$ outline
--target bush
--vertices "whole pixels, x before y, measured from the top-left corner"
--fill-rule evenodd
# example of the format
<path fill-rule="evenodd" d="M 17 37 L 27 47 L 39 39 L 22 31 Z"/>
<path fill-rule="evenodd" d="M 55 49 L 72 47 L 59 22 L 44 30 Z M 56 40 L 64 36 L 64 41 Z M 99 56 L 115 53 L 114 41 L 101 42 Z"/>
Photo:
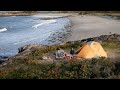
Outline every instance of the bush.
<path fill-rule="evenodd" d="M 120 78 L 120 62 L 114 62 L 114 64 L 111 60 L 103 58 L 99 58 L 101 59 L 84 60 L 77 60 L 79 61 L 72 60 L 68 62 L 62 62 L 50 64 L 37 64 L 33 63 L 29 64 L 26 64 L 26 66 L 17 68 L 12 69 L 6 73 L 5 69 L 4 71 L 5 73 L 0 72 L 0 78 L 15 79 L 108 79 L 113 78 L 115 79 Z"/>
<path fill-rule="evenodd" d="M 112 75 L 113 75 L 114 64 L 110 61 L 109 60 L 93 59 L 94 60 L 90 60 L 78 61 L 80 62 L 76 61 L 73 61 L 62 65 L 61 70 L 62 68 L 62 72 L 61 72 L 63 76 L 63 78 L 69 78 L 82 79 L 97 78 L 107 78 L 111 76 Z"/>
<path fill-rule="evenodd" d="M 120 76 L 120 60 L 119 62 L 115 62 L 115 67 L 114 71 L 115 75 L 119 76 L 118 75 Z"/>

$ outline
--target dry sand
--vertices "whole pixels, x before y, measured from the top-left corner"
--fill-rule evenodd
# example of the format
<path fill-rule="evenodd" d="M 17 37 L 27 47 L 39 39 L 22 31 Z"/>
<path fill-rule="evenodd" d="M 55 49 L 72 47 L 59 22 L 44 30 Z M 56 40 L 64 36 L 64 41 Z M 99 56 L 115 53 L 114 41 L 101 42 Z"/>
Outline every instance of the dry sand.
<path fill-rule="evenodd" d="M 109 17 L 106 16 L 105 18 L 99 16 L 95 16 L 81 15 L 73 15 L 69 17 L 68 17 L 71 21 L 72 24 L 71 29 L 71 35 L 68 39 L 67 41 L 74 41 L 83 39 L 87 38 L 94 37 L 102 35 L 106 35 L 110 34 L 111 31 L 112 34 L 116 33 L 120 34 L 120 21 L 118 20 L 114 20 Z"/>

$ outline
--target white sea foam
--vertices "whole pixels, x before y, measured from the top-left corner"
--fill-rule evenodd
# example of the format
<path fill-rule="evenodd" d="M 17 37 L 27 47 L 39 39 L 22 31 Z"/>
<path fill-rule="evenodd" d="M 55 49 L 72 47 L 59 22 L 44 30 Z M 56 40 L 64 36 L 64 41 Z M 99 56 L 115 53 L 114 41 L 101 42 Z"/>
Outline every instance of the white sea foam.
<path fill-rule="evenodd" d="M 44 45 L 49 44 L 49 38 L 53 39 L 52 38 L 51 35 L 56 34 L 58 34 L 55 32 L 62 32 L 65 25 L 66 26 L 69 22 L 69 20 L 64 18 L 44 20 L 33 20 L 39 17 L 28 16 L 30 17 L 23 16 L 23 17 L 16 16 L 16 18 L 7 17 L 3 18 L 1 16 L 0 21 L 1 26 L 0 30 L 1 34 L 0 32 L 0 48 L 3 48 L 1 49 L 0 50 L 0 56 L 9 56 L 16 55 L 18 51 L 18 48 L 29 44 L 42 44 Z M 10 30 L 9 32 L 5 31 L 6 29 Z M 33 29 L 35 28 L 36 30 L 34 31 Z M 3 32 L 4 31 L 6 32 Z"/>
<path fill-rule="evenodd" d="M 46 18 L 55 18 L 64 17 L 61 15 L 49 15 L 51 14 L 47 15 L 43 14 L 44 15 L 39 14 L 37 15 L 33 15 L 33 17 Z"/>
<path fill-rule="evenodd" d="M 0 32 L 3 32 L 8 30 L 6 28 L 2 28 L 1 30 L 0 28 Z"/>
<path fill-rule="evenodd" d="M 37 28 L 42 25 L 50 24 L 56 22 L 56 20 L 46 20 L 45 22 L 38 24 L 32 26 L 33 28 Z"/>

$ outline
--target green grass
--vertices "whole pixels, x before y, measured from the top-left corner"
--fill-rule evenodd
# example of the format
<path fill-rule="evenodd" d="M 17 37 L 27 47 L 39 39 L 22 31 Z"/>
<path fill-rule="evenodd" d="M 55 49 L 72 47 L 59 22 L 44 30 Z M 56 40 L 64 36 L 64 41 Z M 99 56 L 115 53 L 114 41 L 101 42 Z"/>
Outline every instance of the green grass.
<path fill-rule="evenodd" d="M 115 49 L 120 48 L 120 42 L 117 42 L 113 41 L 115 42 L 111 41 L 105 41 L 107 42 L 103 42 L 102 45 L 105 49 L 106 48 Z"/>
<path fill-rule="evenodd" d="M 69 49 L 73 48 L 76 49 L 81 47 L 82 45 L 82 43 L 75 41 L 77 42 L 68 42 L 63 45 L 58 46 L 60 45 L 56 46 L 64 49 Z"/>
<path fill-rule="evenodd" d="M 117 54 L 120 54 L 120 51 L 118 51 Z"/>
<path fill-rule="evenodd" d="M 29 61 L 32 60 L 30 61 L 34 60 L 38 59 L 36 58 L 42 56 L 47 53 L 55 54 L 53 53 L 56 51 L 57 47 L 64 49 L 66 51 L 70 51 L 71 48 L 74 48 L 76 50 L 82 46 L 82 44 L 78 42 L 73 42 L 75 43 L 67 42 L 69 43 L 64 43 L 66 44 L 62 45 L 48 46 L 48 47 L 42 49 L 38 49 L 33 51 L 27 56 L 27 60 Z"/>

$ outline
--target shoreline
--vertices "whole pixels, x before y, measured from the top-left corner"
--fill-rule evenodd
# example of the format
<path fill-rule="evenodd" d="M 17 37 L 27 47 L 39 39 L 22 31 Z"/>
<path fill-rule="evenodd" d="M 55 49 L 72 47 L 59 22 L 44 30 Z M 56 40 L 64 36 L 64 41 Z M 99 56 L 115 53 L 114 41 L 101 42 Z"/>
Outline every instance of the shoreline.
<path fill-rule="evenodd" d="M 56 32 L 49 36 L 50 37 L 46 40 L 44 41 L 47 41 L 48 44 L 45 44 L 46 45 L 51 46 L 64 43 L 66 42 L 67 38 L 69 38 L 71 31 L 70 27 L 71 29 L 71 23 L 69 19 L 68 25 L 67 23 L 64 27 L 64 28 L 61 29 L 60 32 Z M 69 16 L 67 16 L 63 17 L 65 16 L 61 17 L 64 18 Z M 43 44 L 43 45 L 44 45 L 44 44 Z"/>
<path fill-rule="evenodd" d="M 51 35 L 51 37 L 55 38 L 54 42 L 55 41 L 54 43 L 53 41 L 54 45 L 61 44 L 63 44 L 70 41 L 79 41 L 85 39 L 94 37 L 98 37 L 102 35 L 110 34 L 109 32 L 113 31 L 112 34 L 115 34 L 113 30 L 115 29 L 111 28 L 113 29 L 110 30 L 106 29 L 106 31 L 104 31 L 105 29 L 100 28 L 99 24 L 100 24 L 100 22 L 96 21 L 99 23 L 96 23 L 94 24 L 94 23 L 96 19 L 101 20 L 101 17 L 88 15 L 81 15 L 73 14 L 69 14 L 69 16 L 64 16 L 70 20 L 70 26 L 64 28 L 70 32 L 65 34 L 67 35 L 65 37 L 64 30 L 62 34 L 60 31 L 61 35 L 62 36 L 57 37 L 59 36 L 55 36 Z M 92 27 L 92 25 L 93 23 L 93 26 L 98 25 L 99 29 L 98 27 L 99 30 L 93 28 L 95 27 Z M 119 30 L 118 27 L 116 31 L 119 32 L 118 34 L 120 34 Z M 102 25 L 100 26 L 104 28 L 104 24 L 101 23 Z M 85 25 L 89 26 L 89 28 L 85 28 L 87 27 Z M 103 18 L 101 22 L 105 21 L 104 20 Z M 84 27 L 81 29 L 81 28 L 83 24 Z M 120 29 L 120 25 L 119 27 L 120 23 L 118 26 Z M 55 44 L 56 42 L 60 42 L 56 44 Z M 88 32 L 92 31 L 91 32 L 91 33 Z M 102 34 L 101 32 L 102 31 Z M 60 41 L 61 40 L 63 41 Z"/>
<path fill-rule="evenodd" d="M 68 22 L 69 23 L 64 25 L 64 28 L 61 29 L 60 32 L 57 33 L 57 32 L 53 33 L 53 35 L 51 34 L 51 36 L 47 39 L 45 41 L 44 40 L 42 45 L 48 45 L 49 46 L 50 45 L 50 46 L 54 44 L 54 45 L 62 43 L 63 41 L 66 41 L 65 39 L 66 39 L 67 36 L 69 32 L 69 30 L 68 29 L 70 25 L 70 23 Z M 15 55 L 8 56 L 6 55 L 6 56 L 2 55 L 0 56 L 0 59 L 6 59 L 7 56 L 8 58 L 16 55 Z M 58 18 L 65 18 L 68 17 L 69 15 L 67 15 L 65 14 L 65 15 L 62 14 L 61 17 L 58 17 Z M 55 17 L 55 19 L 58 19 Z M 51 42 L 49 40 L 51 40 Z M 49 45 L 48 43 L 50 43 Z M 53 35 L 55 35 L 53 36 Z M 52 43 L 54 43 L 52 44 Z M 63 16 L 62 15 L 63 15 Z M 53 19 L 54 19 L 54 18 Z M 53 39 L 53 40 L 52 39 Z M 53 41 L 53 42 L 52 42 Z M 19 48 L 20 48 L 20 47 Z M 18 52 L 17 52 L 18 53 Z"/>

